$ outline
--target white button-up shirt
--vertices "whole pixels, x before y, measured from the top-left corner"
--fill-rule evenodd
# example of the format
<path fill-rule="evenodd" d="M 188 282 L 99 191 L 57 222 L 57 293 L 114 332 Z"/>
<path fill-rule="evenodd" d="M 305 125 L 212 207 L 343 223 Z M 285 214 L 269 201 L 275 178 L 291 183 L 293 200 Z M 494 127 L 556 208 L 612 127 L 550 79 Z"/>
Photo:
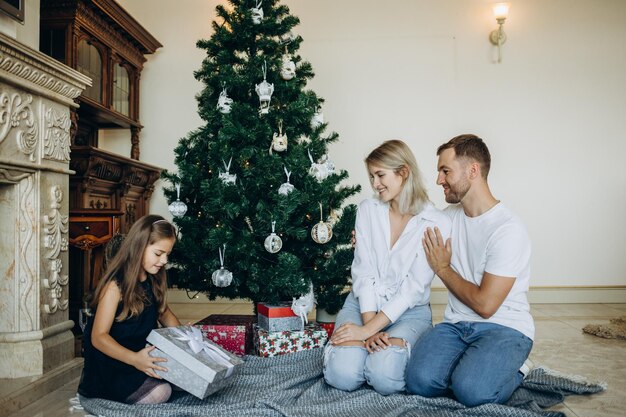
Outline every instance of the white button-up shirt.
<path fill-rule="evenodd" d="M 445 241 L 450 235 L 451 224 L 448 216 L 428 203 L 421 212 L 410 219 L 394 246 L 390 247 L 390 228 L 389 205 L 376 199 L 365 199 L 359 206 L 356 218 L 356 247 L 351 270 L 353 287 L 352 292 L 359 302 L 361 312 L 382 311 L 393 323 L 409 308 L 429 303 L 430 289 L 434 274 L 427 261 L 422 244 L 422 238 L 427 227 L 433 228 L 437 226 L 440 230 Z"/>

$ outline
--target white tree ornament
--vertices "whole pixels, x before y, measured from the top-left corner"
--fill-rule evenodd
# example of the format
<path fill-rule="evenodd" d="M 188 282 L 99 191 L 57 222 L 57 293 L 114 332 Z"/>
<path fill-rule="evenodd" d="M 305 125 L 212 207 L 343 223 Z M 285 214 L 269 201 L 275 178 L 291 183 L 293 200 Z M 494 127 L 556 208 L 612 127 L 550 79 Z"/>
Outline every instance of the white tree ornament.
<path fill-rule="evenodd" d="M 295 63 L 292 60 L 290 54 L 283 55 L 280 76 L 285 80 L 290 80 L 295 77 L 296 67 Z"/>
<path fill-rule="evenodd" d="M 267 67 L 265 61 L 263 67 L 263 75 L 264 79 L 260 84 L 256 84 L 255 89 L 260 101 L 260 105 L 259 114 L 266 114 L 269 112 L 269 108 L 272 95 L 274 91 L 274 85 L 266 81 Z"/>
<path fill-rule="evenodd" d="M 226 246 L 224 243 L 222 252 L 222 248 L 219 248 L 220 263 L 221 265 L 220 269 L 214 271 L 212 275 L 212 283 L 218 287 L 225 287 L 231 284 L 233 278 L 233 274 L 228 270 L 224 268 L 225 246 Z"/>
<path fill-rule="evenodd" d="M 231 157 L 228 164 L 226 164 L 224 160 L 223 162 L 226 172 L 221 172 L 221 169 L 218 177 L 221 179 L 224 184 L 228 184 L 233 185 L 235 184 L 237 178 L 237 174 L 230 174 L 229 171 L 232 161 L 232 157 Z"/>
<path fill-rule="evenodd" d="M 321 182 L 329 176 L 329 175 L 334 174 L 335 169 L 335 165 L 329 158 L 327 154 L 323 155 L 318 162 L 314 161 L 309 150 L 308 152 L 309 158 L 311 162 L 311 165 L 309 169 L 309 174 L 315 178 L 319 182 Z"/>
<path fill-rule="evenodd" d="M 320 202 L 320 222 L 313 226 L 311 230 L 311 237 L 315 242 L 320 244 L 324 244 L 330 241 L 333 235 L 332 225 L 323 221 L 322 205 Z"/>
<path fill-rule="evenodd" d="M 282 121 L 279 121 L 279 133 L 274 133 L 272 142 L 269 150 L 269 154 L 272 155 L 272 149 L 278 152 L 282 152 L 286 150 L 288 146 L 288 140 L 287 135 L 282 133 Z"/>
<path fill-rule="evenodd" d="M 282 184 L 281 185 L 278 190 L 279 195 L 285 195 L 285 196 L 292 192 L 295 188 L 289 181 L 290 179 L 291 171 L 288 171 L 286 167 L 284 167 L 284 170 L 287 177 L 287 182 Z"/>
<path fill-rule="evenodd" d="M 324 122 L 324 117 L 322 112 L 318 109 L 312 116 L 310 124 L 312 129 L 316 129 L 321 126 Z"/>
<path fill-rule="evenodd" d="M 169 212 L 175 217 L 182 217 L 187 211 L 187 206 L 184 202 L 180 201 L 180 184 L 176 184 L 175 186 L 177 191 L 177 200 L 171 203 L 168 207 Z"/>
<path fill-rule="evenodd" d="M 282 247 L 282 240 L 275 232 L 275 221 L 272 221 L 272 231 L 270 235 L 265 238 L 264 245 L 265 249 L 270 253 L 276 253 L 280 251 Z"/>
<path fill-rule="evenodd" d="M 262 7 L 261 9 L 262 1 L 258 1 L 260 2 L 257 2 L 256 7 L 251 8 L 252 22 L 255 24 L 260 24 L 264 17 L 264 13 Z"/>
<path fill-rule="evenodd" d="M 226 88 L 223 88 L 223 89 L 218 98 L 217 106 L 216 106 L 219 111 L 223 114 L 227 114 L 230 113 L 233 101 L 232 99 L 228 97 Z"/>

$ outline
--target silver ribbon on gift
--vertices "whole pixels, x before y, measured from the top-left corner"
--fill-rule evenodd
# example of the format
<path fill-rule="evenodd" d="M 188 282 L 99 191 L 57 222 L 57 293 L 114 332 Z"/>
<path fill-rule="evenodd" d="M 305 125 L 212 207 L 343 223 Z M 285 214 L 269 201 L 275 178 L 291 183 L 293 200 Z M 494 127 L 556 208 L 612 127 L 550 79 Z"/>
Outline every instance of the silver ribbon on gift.
<path fill-rule="evenodd" d="M 291 309 L 295 314 L 301 318 L 303 329 L 306 323 L 308 325 L 308 312 L 312 311 L 315 303 L 315 298 L 312 283 L 310 283 L 309 292 L 306 294 L 299 297 L 298 299 L 294 298 L 292 300 L 292 304 Z"/>
<path fill-rule="evenodd" d="M 194 354 L 197 354 L 202 351 L 212 360 L 217 363 L 226 367 L 227 368 L 226 377 L 231 376 L 234 370 L 234 366 L 230 361 L 229 357 L 217 347 L 207 342 L 198 328 L 194 327 L 190 327 L 190 330 L 182 330 L 179 328 L 171 328 L 178 335 L 177 339 L 187 343 Z"/>

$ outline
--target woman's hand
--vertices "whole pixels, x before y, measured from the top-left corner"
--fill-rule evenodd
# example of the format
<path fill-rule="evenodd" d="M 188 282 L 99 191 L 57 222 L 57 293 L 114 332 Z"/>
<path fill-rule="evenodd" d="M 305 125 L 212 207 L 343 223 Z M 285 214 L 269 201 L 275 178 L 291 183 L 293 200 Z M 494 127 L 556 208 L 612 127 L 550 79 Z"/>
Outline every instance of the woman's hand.
<path fill-rule="evenodd" d="M 365 342 L 365 347 L 369 353 L 373 353 L 381 349 L 385 349 L 389 346 L 391 346 L 389 339 L 389 334 L 385 332 L 379 332 L 369 338 Z"/>
<path fill-rule="evenodd" d="M 155 373 L 155 369 L 156 370 L 167 372 L 167 368 L 158 365 L 157 363 L 162 362 L 167 362 L 167 359 L 159 357 L 153 357 L 148 354 L 157 347 L 153 346 L 149 346 L 135 353 L 134 358 L 133 365 L 135 368 L 153 378 L 162 379 L 160 376 Z"/>
<path fill-rule="evenodd" d="M 366 326 L 360 326 L 353 323 L 343 323 L 339 328 L 335 329 L 332 335 L 330 342 L 333 344 L 338 344 L 350 341 L 363 341 L 370 336 L 369 330 L 364 327 Z"/>

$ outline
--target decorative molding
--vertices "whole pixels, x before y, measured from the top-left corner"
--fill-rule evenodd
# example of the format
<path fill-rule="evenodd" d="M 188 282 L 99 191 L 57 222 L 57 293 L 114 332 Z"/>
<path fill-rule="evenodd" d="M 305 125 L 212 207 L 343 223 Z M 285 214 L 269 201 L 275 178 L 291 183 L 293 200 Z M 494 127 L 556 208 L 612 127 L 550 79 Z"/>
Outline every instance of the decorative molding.
<path fill-rule="evenodd" d="M 17 138 L 17 144 L 19 149 L 28 156 L 31 161 L 35 161 L 34 153 L 37 143 L 37 135 L 38 131 L 31 105 L 33 98 L 30 94 L 26 94 L 24 99 L 19 93 L 9 94 L 3 90 L 0 94 L 0 143 L 2 143 L 12 129 L 18 129 Z M 23 120 L 25 127 L 22 127 Z"/>
<path fill-rule="evenodd" d="M 87 85 L 91 85 L 91 79 L 40 52 L 27 47 L 0 32 L 0 78 L 5 78 L 3 71 L 17 78 L 62 96 L 72 101 L 79 96 Z"/>
<path fill-rule="evenodd" d="M 121 31 L 116 27 L 109 24 L 97 13 L 89 7 L 79 2 L 77 10 L 77 20 L 79 20 L 82 26 L 86 28 L 91 32 L 101 41 L 104 39 L 114 39 L 116 48 L 123 57 L 136 68 L 142 68 L 143 64 L 146 60 L 142 51 L 137 48 L 127 37 L 122 36 Z"/>
<path fill-rule="evenodd" d="M 28 263 L 35 261 L 32 256 L 28 257 L 29 248 L 33 243 L 34 230 L 36 229 L 36 221 L 34 211 L 29 209 L 33 198 L 34 182 L 33 174 L 22 174 L 12 178 L 19 178 L 20 182 L 18 186 L 19 194 L 20 220 L 16 225 L 20 228 L 16 231 L 20 242 L 20 256 L 19 281 L 17 284 L 19 289 L 19 306 L 21 314 L 25 321 L 25 330 L 32 330 L 35 328 L 31 314 L 32 309 L 29 305 L 30 296 L 37 281 L 34 272 Z M 38 303 L 37 299 L 34 303 Z"/>
<path fill-rule="evenodd" d="M 63 197 L 63 193 L 60 187 L 55 185 L 51 189 L 51 208 L 52 210 L 50 215 L 44 215 L 44 226 L 45 230 L 44 247 L 51 250 L 45 255 L 49 262 L 51 275 L 49 279 L 43 279 L 43 287 L 50 290 L 51 303 L 43 305 L 47 314 L 51 314 L 56 313 L 57 309 L 64 310 L 68 308 L 69 300 L 62 298 L 63 287 L 67 285 L 69 280 L 68 275 L 60 275 L 63 267 L 62 261 L 59 257 L 60 251 L 68 251 L 68 240 L 66 236 L 68 232 L 68 216 L 64 215 L 60 212 L 61 204 Z"/>
<path fill-rule="evenodd" d="M 45 118 L 45 126 L 46 128 L 44 138 L 44 158 L 56 160 L 63 162 L 69 162 L 70 158 L 70 140 L 71 134 L 70 132 L 72 123 L 68 113 L 59 113 L 51 107 L 46 111 Z"/>

